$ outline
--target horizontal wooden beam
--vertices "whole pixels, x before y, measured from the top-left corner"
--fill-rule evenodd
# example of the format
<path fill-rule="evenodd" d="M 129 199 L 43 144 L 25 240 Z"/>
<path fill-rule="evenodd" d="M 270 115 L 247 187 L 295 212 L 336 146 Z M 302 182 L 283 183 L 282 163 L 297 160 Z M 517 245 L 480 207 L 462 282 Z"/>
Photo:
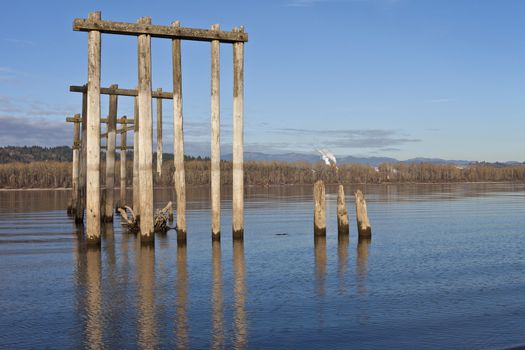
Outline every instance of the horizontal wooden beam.
<path fill-rule="evenodd" d="M 101 94 L 109 95 L 128 96 L 138 96 L 138 91 L 133 89 L 111 88 L 101 88 L 100 91 Z M 173 99 L 173 92 L 159 92 L 153 89 L 152 93 L 152 97 L 154 98 L 169 99 Z M 87 86 L 76 86 L 72 85 L 70 88 L 70 92 L 76 92 L 83 93 L 87 92 Z"/>
<path fill-rule="evenodd" d="M 80 115 L 76 115 L 73 117 L 66 117 L 66 122 L 81 122 L 81 118 Z"/>
<path fill-rule="evenodd" d="M 98 20 L 80 19 L 76 18 L 73 23 L 73 31 L 90 31 L 95 30 L 102 33 L 126 35 L 131 35 L 136 36 L 144 34 L 150 35 L 153 37 L 200 41 L 209 41 L 218 40 L 225 43 L 248 42 L 248 34 L 242 31 L 228 31 L 187 28 L 181 27 L 156 25 L 141 23 L 135 23 L 117 22 Z"/>
<path fill-rule="evenodd" d="M 120 150 L 132 150 L 133 148 L 133 146 L 115 146 L 115 149 Z M 107 147 L 105 145 L 101 145 L 101 149 L 107 149 Z"/>
<path fill-rule="evenodd" d="M 119 134 L 124 133 L 122 132 L 134 131 L 134 126 L 130 126 L 128 127 L 116 130 L 116 133 Z M 107 133 L 103 133 L 102 132 L 101 137 L 107 137 Z"/>
<path fill-rule="evenodd" d="M 120 118 L 116 120 L 117 124 L 134 124 L 134 119 Z M 107 123 L 108 118 L 101 118 L 101 123 Z"/>

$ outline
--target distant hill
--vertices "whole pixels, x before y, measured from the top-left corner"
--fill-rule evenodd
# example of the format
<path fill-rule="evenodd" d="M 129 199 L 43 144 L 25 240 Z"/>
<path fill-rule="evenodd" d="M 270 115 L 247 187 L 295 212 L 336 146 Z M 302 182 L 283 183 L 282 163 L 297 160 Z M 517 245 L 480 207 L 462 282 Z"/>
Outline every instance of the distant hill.
<path fill-rule="evenodd" d="M 4 147 L 0 147 L 0 163 L 21 162 L 28 163 L 36 161 L 72 161 L 72 149 L 67 146 L 50 147 L 32 146 L 17 147 L 13 146 L 8 146 Z"/>

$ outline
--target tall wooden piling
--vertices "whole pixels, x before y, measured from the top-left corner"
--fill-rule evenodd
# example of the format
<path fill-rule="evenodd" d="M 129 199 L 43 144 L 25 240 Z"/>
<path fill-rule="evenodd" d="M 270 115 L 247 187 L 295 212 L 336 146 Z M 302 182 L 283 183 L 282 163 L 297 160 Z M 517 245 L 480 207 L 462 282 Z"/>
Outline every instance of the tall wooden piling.
<path fill-rule="evenodd" d="M 138 221 L 140 218 L 140 196 L 139 189 L 140 185 L 139 164 L 139 120 L 138 99 L 136 96 L 134 99 L 134 133 L 133 156 L 133 187 L 132 191 L 133 201 L 133 210 L 135 215 Z"/>
<path fill-rule="evenodd" d="M 175 185 L 177 209 L 176 226 L 178 241 L 186 241 L 186 197 L 185 180 L 184 157 L 183 123 L 182 104 L 182 83 L 181 60 L 181 54 L 180 39 L 172 39 L 173 80 L 174 138 L 174 154 L 175 176 Z M 180 22 L 178 21 L 172 23 L 172 27 L 180 27 Z"/>
<path fill-rule="evenodd" d="M 72 208 L 71 208 L 73 212 L 76 216 L 78 202 L 79 192 L 79 175 L 80 159 L 79 155 L 80 141 L 80 127 L 81 117 L 77 114 L 75 117 L 73 137 L 72 164 L 72 194 L 71 198 Z"/>
<path fill-rule="evenodd" d="M 233 181 L 232 185 L 233 189 L 232 202 L 232 227 L 234 239 L 243 239 L 244 229 L 244 183 L 243 162 L 244 128 L 243 124 L 244 112 L 244 42 L 235 42 L 233 45 Z M 244 32 L 241 26 L 236 32 Z"/>
<path fill-rule="evenodd" d="M 344 187 L 341 183 L 338 188 L 337 211 L 338 234 L 339 235 L 348 235 L 349 233 L 348 212 L 345 203 L 345 198 Z"/>
<path fill-rule="evenodd" d="M 118 110 L 118 95 L 109 95 L 109 111 L 107 121 L 107 132 L 106 155 L 105 189 L 103 222 L 113 222 L 114 202 L 115 172 L 115 159 L 116 137 L 117 109 Z M 111 88 L 118 89 L 118 85 L 114 84 L 109 87 Z"/>
<path fill-rule="evenodd" d="M 80 167 L 79 168 L 79 190 L 77 200 L 76 210 L 75 217 L 75 222 L 78 224 L 83 224 L 84 215 L 84 211 L 86 204 L 86 183 L 87 161 L 87 93 L 87 89 L 82 95 L 82 104 L 81 127 L 81 142 L 79 158 Z"/>
<path fill-rule="evenodd" d="M 212 222 L 212 240 L 220 240 L 220 179 L 220 42 L 214 39 L 211 43 L 211 200 Z M 214 24 L 210 29 L 218 31 L 220 28 L 218 24 Z"/>
<path fill-rule="evenodd" d="M 314 194 L 314 236 L 326 236 L 326 209 L 325 190 L 325 186 L 323 180 L 318 180 L 314 185 L 313 196 Z"/>
<path fill-rule="evenodd" d="M 159 177 L 162 175 L 163 150 L 162 139 L 162 99 L 157 97 L 156 102 L 156 108 L 157 106 L 156 113 L 157 141 L 156 145 L 157 153 L 157 173 Z M 160 95 L 162 92 L 162 88 L 158 88 L 157 91 Z"/>
<path fill-rule="evenodd" d="M 127 118 L 125 115 L 121 120 L 122 130 L 120 134 L 120 194 L 119 207 L 123 208 L 126 204 L 126 193 L 127 171 L 127 166 L 126 168 L 127 162 Z"/>
<path fill-rule="evenodd" d="M 154 236 L 153 211 L 152 146 L 152 113 L 151 70 L 151 36 L 147 34 L 142 34 L 138 36 L 138 99 L 140 126 L 139 131 L 139 167 L 140 183 L 139 187 L 140 199 L 140 210 L 141 216 L 140 220 L 141 242 L 153 242 Z M 141 24 L 151 24 L 151 17 L 141 17 L 138 22 Z"/>
<path fill-rule="evenodd" d="M 359 189 L 355 194 L 356 206 L 356 215 L 358 231 L 359 237 L 371 237 L 371 228 L 368 217 L 367 212 L 367 208 L 366 201 L 363 194 Z"/>
<path fill-rule="evenodd" d="M 101 32 L 92 29 L 88 34 L 88 81 L 87 104 L 87 163 L 86 206 L 87 215 L 86 222 L 87 226 L 86 235 L 87 243 L 91 245 L 100 245 L 100 223 L 101 219 L 100 214 L 101 209 L 100 206 L 100 74 L 101 52 Z M 87 19 L 95 21 L 101 19 L 101 12 L 92 12 Z"/>

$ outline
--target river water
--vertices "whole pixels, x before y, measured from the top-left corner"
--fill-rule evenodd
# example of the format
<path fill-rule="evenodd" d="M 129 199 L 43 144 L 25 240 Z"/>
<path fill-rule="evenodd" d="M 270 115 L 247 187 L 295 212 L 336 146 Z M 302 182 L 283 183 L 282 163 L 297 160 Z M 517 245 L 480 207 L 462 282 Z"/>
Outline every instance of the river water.
<path fill-rule="evenodd" d="M 0 349 L 35 348 L 220 348 L 309 349 L 446 348 L 501 349 L 525 344 L 525 185 L 497 184 L 455 184 L 451 185 L 405 185 L 359 186 L 366 194 L 373 235 L 372 241 L 357 241 L 353 195 L 356 186 L 346 186 L 351 231 L 349 240 L 338 240 L 336 220 L 336 187 L 327 187 L 327 239 L 313 239 L 312 187 L 297 186 L 247 189 L 245 207 L 245 243 L 231 240 L 231 190 L 225 188 L 222 203 L 222 242 L 211 245 L 210 201 L 207 188 L 190 189 L 188 195 L 188 241 L 186 246 L 177 246 L 175 231 L 156 236 L 154 248 L 142 247 L 138 238 L 122 229 L 119 219 L 104 227 L 101 250 L 85 249 L 79 230 L 65 212 L 69 191 L 0 191 Z M 156 193 L 156 206 L 161 207 L 175 195 L 170 189 L 158 189 Z"/>

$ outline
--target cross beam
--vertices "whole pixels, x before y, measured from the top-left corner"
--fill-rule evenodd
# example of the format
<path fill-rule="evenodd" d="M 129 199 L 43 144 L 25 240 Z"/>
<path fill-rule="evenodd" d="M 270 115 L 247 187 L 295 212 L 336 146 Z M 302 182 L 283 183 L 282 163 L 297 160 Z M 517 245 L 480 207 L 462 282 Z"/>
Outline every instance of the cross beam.
<path fill-rule="evenodd" d="M 138 96 L 138 91 L 134 89 L 110 88 L 100 88 L 100 94 L 110 95 L 127 96 Z M 152 97 L 154 98 L 169 99 L 173 99 L 173 92 L 163 92 L 154 90 L 152 93 Z M 77 86 L 73 85 L 68 89 L 72 92 L 87 93 L 87 85 L 81 86 Z"/>
<path fill-rule="evenodd" d="M 73 23 L 73 31 L 98 31 L 103 33 L 138 36 L 145 34 L 153 37 L 200 41 L 211 41 L 216 40 L 227 43 L 244 42 L 248 42 L 248 34 L 242 31 L 227 31 L 199 29 L 157 25 L 142 23 L 130 23 L 88 19 L 82 19 L 76 18 Z"/>

